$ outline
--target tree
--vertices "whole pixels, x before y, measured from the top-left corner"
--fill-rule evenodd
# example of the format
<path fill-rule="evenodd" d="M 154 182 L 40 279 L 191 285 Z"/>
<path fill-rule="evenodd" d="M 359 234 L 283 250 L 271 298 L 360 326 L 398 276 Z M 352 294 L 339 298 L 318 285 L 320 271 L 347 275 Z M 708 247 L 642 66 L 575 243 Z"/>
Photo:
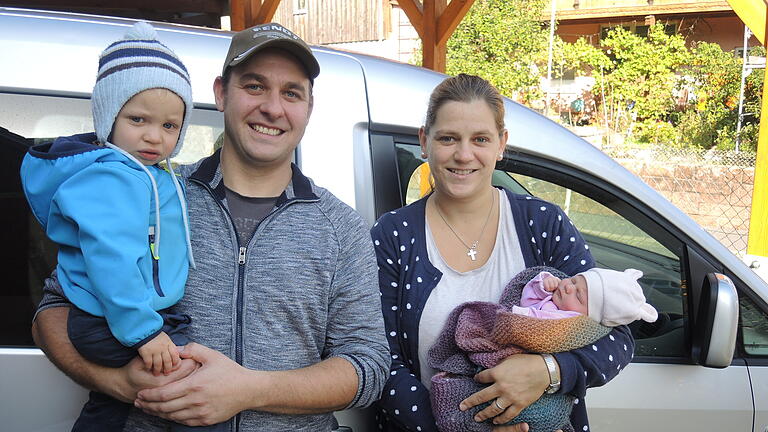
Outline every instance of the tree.
<path fill-rule="evenodd" d="M 591 90 L 594 103 L 608 124 L 614 131 L 626 133 L 635 141 L 684 146 L 734 148 L 741 61 L 715 44 L 695 43 L 688 49 L 684 36 L 671 34 L 672 26 L 657 23 L 649 28 L 647 35 L 638 35 L 622 27 L 611 29 L 597 47 L 582 39 L 569 44 L 555 36 L 553 51 L 553 79 L 565 70 L 576 70 L 577 74 L 592 74 L 597 85 Z M 542 21 L 548 0 L 477 0 L 447 43 L 447 71 L 453 75 L 464 72 L 479 75 L 493 83 L 502 94 L 527 104 L 542 97 L 541 82 L 547 62 L 549 30 L 547 21 Z M 755 149 L 761 103 L 763 71 L 756 71 L 748 76 L 745 89 L 745 115 L 741 137 L 742 149 Z M 686 91 L 693 95 L 694 103 L 685 106 Z M 764 55 L 764 50 L 760 48 L 754 55 Z"/>
<path fill-rule="evenodd" d="M 544 14 L 545 0 L 477 0 L 447 43 L 446 73 L 453 75 L 467 73 L 478 75 L 490 81 L 503 94 L 526 103 L 542 94 L 539 88 L 540 76 L 539 67 L 546 64 L 547 48 L 549 32 L 548 25 L 542 24 L 541 18 Z"/>
<path fill-rule="evenodd" d="M 668 112 L 674 109 L 673 91 L 678 81 L 675 71 L 690 61 L 690 53 L 685 44 L 684 38 L 679 35 L 668 35 L 663 25 L 658 23 L 649 29 L 647 37 L 637 35 L 621 27 L 610 30 L 601 45 L 612 58 L 612 65 L 605 71 L 604 78 L 597 77 L 597 85 L 603 87 L 606 93 L 611 93 L 613 109 L 622 110 L 632 108 L 639 120 L 654 122 L 663 119 Z"/>
<path fill-rule="evenodd" d="M 708 148 L 715 146 L 721 149 L 734 149 L 736 138 L 736 126 L 738 118 L 738 102 L 742 65 L 741 59 L 728 52 L 724 52 L 718 44 L 699 42 L 692 47 L 693 59 L 690 66 L 684 70 L 692 79 L 696 100 L 681 117 L 678 127 L 681 140 L 687 144 L 702 148 Z M 747 78 L 744 97 L 744 111 L 747 115 L 744 118 L 741 136 L 742 149 L 754 149 L 756 145 L 763 77 L 763 71 L 759 70 L 750 74 Z M 765 50 L 761 47 L 751 55 L 764 55 Z"/>
<path fill-rule="evenodd" d="M 559 77 L 563 70 L 573 70 L 580 75 L 584 75 L 593 73 L 599 75 L 600 69 L 608 69 L 612 67 L 611 60 L 602 49 L 591 44 L 584 38 L 579 38 L 575 43 L 568 43 L 556 36 L 553 53 L 553 77 Z"/>

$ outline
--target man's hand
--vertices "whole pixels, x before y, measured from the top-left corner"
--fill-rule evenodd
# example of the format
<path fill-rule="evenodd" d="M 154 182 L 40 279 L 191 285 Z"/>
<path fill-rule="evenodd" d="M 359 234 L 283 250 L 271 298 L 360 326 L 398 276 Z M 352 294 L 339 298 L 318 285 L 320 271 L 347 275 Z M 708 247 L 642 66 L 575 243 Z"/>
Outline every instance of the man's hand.
<path fill-rule="evenodd" d="M 176 346 L 169 336 L 164 332 L 160 332 L 158 335 L 138 348 L 138 353 L 143 361 L 145 368 L 156 376 L 162 374 L 167 375 L 178 368 L 180 364 L 180 359 L 178 350 Z"/>
<path fill-rule="evenodd" d="M 109 368 L 91 362 L 82 357 L 70 342 L 67 332 L 67 324 L 69 307 L 54 307 L 40 312 L 33 324 L 32 333 L 36 343 L 56 366 L 76 382 L 87 388 L 104 393 L 123 402 L 133 403 L 139 390 L 154 387 L 172 382 L 187 376 L 197 368 L 197 362 L 190 360 L 183 360 L 180 368 L 169 375 L 165 376 L 155 377 L 144 369 L 141 359 L 137 357 L 121 368 Z"/>
<path fill-rule="evenodd" d="M 490 385 L 482 390 L 478 391 L 460 403 L 460 409 L 465 410 L 477 405 L 490 402 L 489 406 L 476 414 L 475 420 L 480 422 L 493 417 L 493 424 L 501 425 L 509 422 L 544 393 L 549 384 L 549 375 L 545 364 L 538 354 L 518 354 L 509 357 L 494 367 L 480 372 L 475 377 L 475 381 Z M 524 431 L 524 429 L 510 429 L 514 431 Z"/>
<path fill-rule="evenodd" d="M 222 422 L 250 407 L 248 386 L 257 372 L 247 370 L 219 352 L 198 344 L 189 343 L 180 354 L 183 359 L 192 359 L 200 364 L 200 368 L 192 374 L 178 381 L 159 387 L 140 391 L 134 405 L 149 414 L 191 426 L 199 426 L 210 425 Z"/>
<path fill-rule="evenodd" d="M 136 357 L 126 365 L 119 369 L 106 368 L 115 371 L 115 377 L 109 385 L 105 386 L 110 388 L 109 395 L 126 403 L 133 403 L 137 397 L 137 393 L 141 390 L 166 385 L 186 377 L 195 371 L 199 367 L 198 363 L 193 360 L 181 360 L 179 368 L 167 375 L 154 376 L 151 372 L 145 369 L 143 361 L 140 357 Z"/>

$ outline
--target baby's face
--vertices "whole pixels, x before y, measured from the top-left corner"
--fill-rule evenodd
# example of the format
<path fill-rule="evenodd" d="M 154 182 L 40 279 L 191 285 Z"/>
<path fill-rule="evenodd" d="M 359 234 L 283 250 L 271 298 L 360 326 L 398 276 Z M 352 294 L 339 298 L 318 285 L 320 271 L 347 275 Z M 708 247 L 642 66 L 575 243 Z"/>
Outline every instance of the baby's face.
<path fill-rule="evenodd" d="M 167 158 L 173 151 L 178 140 L 184 116 L 184 104 L 180 97 L 167 89 L 153 88 L 139 93 L 132 97 L 122 108 L 115 121 L 112 137 L 113 144 L 128 152 L 144 165 L 153 165 Z"/>
<path fill-rule="evenodd" d="M 586 280 L 583 276 L 578 275 L 571 278 L 567 278 L 560 281 L 557 288 L 552 293 L 552 300 L 560 310 L 574 311 L 588 316 L 588 290 Z"/>

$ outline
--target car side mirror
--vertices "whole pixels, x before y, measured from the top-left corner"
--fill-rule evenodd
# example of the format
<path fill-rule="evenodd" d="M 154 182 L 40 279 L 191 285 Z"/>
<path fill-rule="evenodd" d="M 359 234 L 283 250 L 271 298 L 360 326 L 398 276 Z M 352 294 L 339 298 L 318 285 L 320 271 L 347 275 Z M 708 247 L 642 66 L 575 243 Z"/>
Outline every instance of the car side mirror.
<path fill-rule="evenodd" d="M 724 275 L 717 273 L 708 273 L 703 283 L 696 321 L 693 328 L 692 357 L 695 363 L 708 367 L 717 368 L 725 368 L 731 364 L 735 347 L 739 316 L 738 294 L 732 281 Z"/>

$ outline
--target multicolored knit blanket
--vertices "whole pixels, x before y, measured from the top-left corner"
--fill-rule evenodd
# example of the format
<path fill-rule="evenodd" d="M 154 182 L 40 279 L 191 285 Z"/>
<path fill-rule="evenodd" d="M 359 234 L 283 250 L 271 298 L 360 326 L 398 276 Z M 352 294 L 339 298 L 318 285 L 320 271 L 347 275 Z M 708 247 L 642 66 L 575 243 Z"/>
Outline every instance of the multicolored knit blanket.
<path fill-rule="evenodd" d="M 548 271 L 554 275 L 563 278 L 568 276 L 558 270 L 547 267 L 533 267 L 520 272 L 506 286 L 499 303 L 481 302 L 470 302 L 460 305 L 450 314 L 445 326 L 435 345 L 428 352 L 429 366 L 440 371 L 431 380 L 431 396 L 433 413 L 439 430 L 443 432 L 475 431 L 490 432 L 493 425 L 490 420 L 478 423 L 473 420 L 474 415 L 489 404 L 482 404 L 464 412 L 458 409 L 459 403 L 467 397 L 485 387 L 474 381 L 473 376 L 482 369 L 492 368 L 510 355 L 527 352 L 546 353 L 569 351 L 587 345 L 607 335 L 612 330 L 584 316 L 559 319 L 541 319 L 512 313 L 512 305 L 519 305 L 523 287 L 529 280 L 542 271 Z M 551 432 L 558 429 L 571 430 L 569 418 L 575 397 L 558 394 L 552 395 L 544 394 L 509 423 L 527 422 L 531 432 Z"/>

